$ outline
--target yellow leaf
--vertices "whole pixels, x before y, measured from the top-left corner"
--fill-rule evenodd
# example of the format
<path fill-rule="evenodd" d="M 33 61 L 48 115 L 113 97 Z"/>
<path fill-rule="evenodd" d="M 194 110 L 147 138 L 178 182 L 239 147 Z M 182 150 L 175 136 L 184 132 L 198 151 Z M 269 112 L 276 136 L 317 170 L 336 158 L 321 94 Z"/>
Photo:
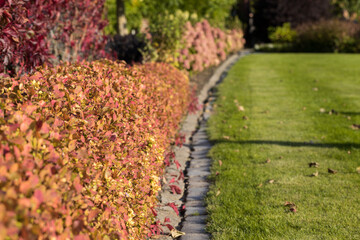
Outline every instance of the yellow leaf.
<path fill-rule="evenodd" d="M 175 239 L 176 238 L 181 237 L 179 236 L 185 235 L 185 232 L 182 232 L 175 229 L 172 229 L 170 233 L 171 237 Z"/>
<path fill-rule="evenodd" d="M 71 142 L 70 140 L 68 147 L 68 151 L 70 152 L 74 150 L 75 150 L 76 146 L 76 140 L 72 140 Z"/>

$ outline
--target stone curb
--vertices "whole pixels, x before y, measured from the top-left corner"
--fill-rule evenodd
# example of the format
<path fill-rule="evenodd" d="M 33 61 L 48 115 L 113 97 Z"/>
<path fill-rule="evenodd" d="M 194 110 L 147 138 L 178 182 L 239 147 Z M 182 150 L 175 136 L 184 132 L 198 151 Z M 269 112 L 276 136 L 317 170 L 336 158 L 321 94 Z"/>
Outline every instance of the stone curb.
<path fill-rule="evenodd" d="M 212 88 L 226 76 L 227 72 L 235 62 L 245 55 L 249 54 L 249 51 L 243 51 L 230 57 L 219 67 L 218 67 L 212 76 L 202 89 L 198 97 L 199 104 L 205 106 L 194 114 L 187 115 L 183 122 L 180 133 L 185 134 L 185 144 L 181 147 L 174 147 L 175 158 L 181 165 L 178 170 L 174 165 L 166 168 L 164 179 L 167 182 L 174 178 L 174 173 L 182 170 L 185 175 L 185 181 L 179 181 L 175 184 L 182 190 L 183 195 L 175 195 L 170 191 L 170 187 L 166 184 L 161 191 L 160 196 L 161 207 L 157 209 L 158 214 L 157 219 L 162 223 L 166 217 L 170 218 L 169 224 L 176 227 L 176 229 L 187 233 L 179 239 L 201 240 L 210 239 L 210 235 L 205 231 L 206 225 L 206 206 L 204 200 L 209 189 L 210 183 L 208 182 L 212 160 L 206 156 L 211 148 L 211 144 L 208 140 L 206 132 L 206 123 L 211 114 L 212 110 L 211 105 L 207 103 L 215 100 L 209 97 L 209 93 Z M 173 202 L 178 206 L 181 216 L 177 216 L 173 210 L 165 204 Z M 167 235 L 163 235 L 155 239 L 166 240 L 174 239 Z M 165 234 L 171 233 L 168 229 L 163 229 Z"/>

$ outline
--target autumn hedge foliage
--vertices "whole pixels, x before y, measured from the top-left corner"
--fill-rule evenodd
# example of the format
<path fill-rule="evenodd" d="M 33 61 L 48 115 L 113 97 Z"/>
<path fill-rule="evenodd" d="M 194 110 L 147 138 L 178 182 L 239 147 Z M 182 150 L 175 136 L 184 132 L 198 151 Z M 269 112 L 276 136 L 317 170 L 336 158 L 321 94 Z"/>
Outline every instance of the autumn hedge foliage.
<path fill-rule="evenodd" d="M 183 46 L 179 51 L 180 53 L 178 59 L 179 65 L 183 68 L 190 71 L 200 72 L 209 67 L 219 65 L 230 54 L 240 50 L 244 47 L 243 31 L 239 29 L 224 31 L 218 28 L 212 27 L 206 19 L 193 25 L 189 22 L 186 22 L 185 27 L 185 32 L 182 40 Z"/>
<path fill-rule="evenodd" d="M 128 68 L 124 64 L 103 60 L 90 63 L 86 62 L 71 65 L 64 64 L 55 68 L 44 68 L 29 76 L 24 76 L 19 79 L 2 79 L 0 86 L 1 91 L 0 102 L 0 240 L 7 236 L 13 239 L 142 239 L 149 235 L 154 216 L 153 209 L 160 186 L 159 177 L 163 173 L 164 157 L 187 107 L 188 95 L 188 79 L 183 73 L 170 66 L 161 63 L 140 65 Z"/>

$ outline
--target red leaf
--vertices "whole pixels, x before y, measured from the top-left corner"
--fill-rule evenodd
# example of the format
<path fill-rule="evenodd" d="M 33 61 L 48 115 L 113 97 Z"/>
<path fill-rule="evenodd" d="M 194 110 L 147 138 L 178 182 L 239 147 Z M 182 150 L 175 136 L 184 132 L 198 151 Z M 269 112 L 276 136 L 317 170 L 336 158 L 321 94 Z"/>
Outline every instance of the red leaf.
<path fill-rule="evenodd" d="M 38 201 L 40 205 L 44 200 L 44 196 L 41 190 L 40 189 L 36 189 L 34 192 L 34 196 Z"/>
<path fill-rule="evenodd" d="M 89 213 L 88 217 L 88 221 L 91 222 L 94 218 L 98 217 L 97 216 L 100 212 L 100 210 L 98 209 L 94 209 L 93 211 L 92 209 Z"/>
<path fill-rule="evenodd" d="M 169 206 L 175 211 L 178 216 L 179 214 L 179 212 L 177 207 L 175 203 L 168 203 L 167 206 Z"/>
<path fill-rule="evenodd" d="M 89 236 L 84 234 L 80 234 L 78 235 L 73 239 L 76 240 L 90 240 Z"/>
<path fill-rule="evenodd" d="M 181 166 L 180 163 L 176 160 L 174 162 L 176 165 L 178 170 Z"/>
<path fill-rule="evenodd" d="M 58 84 L 54 86 L 54 93 L 57 98 L 61 98 L 65 96 L 65 93 L 61 91 L 60 92 L 60 88 L 59 84 Z"/>
<path fill-rule="evenodd" d="M 77 192 L 78 193 L 80 193 L 81 192 L 83 187 L 80 182 L 80 178 L 78 177 L 77 176 L 74 180 L 74 183 L 73 184 Z"/>
<path fill-rule="evenodd" d="M 169 185 L 174 195 L 176 193 L 177 194 L 181 194 L 182 192 L 182 191 L 178 186 L 174 185 Z"/>
<path fill-rule="evenodd" d="M 50 129 L 50 127 L 45 121 L 42 125 L 40 132 L 40 133 L 45 134 L 49 133 Z"/>
<path fill-rule="evenodd" d="M 175 177 L 173 178 L 168 182 L 170 183 L 174 183 L 176 181 Z"/>
<path fill-rule="evenodd" d="M 178 180 L 184 180 L 184 174 L 182 170 L 180 170 L 180 176 L 179 174 Z"/>
<path fill-rule="evenodd" d="M 151 210 L 154 216 L 156 217 L 158 215 L 155 209 L 153 208 L 151 208 Z"/>
<path fill-rule="evenodd" d="M 22 122 L 20 126 L 20 130 L 23 132 L 26 132 L 29 128 L 31 124 L 33 121 L 32 119 L 26 116 L 24 116 Z"/>
<path fill-rule="evenodd" d="M 171 231 L 173 229 L 175 228 L 173 226 L 169 224 L 165 224 L 166 227 Z"/>

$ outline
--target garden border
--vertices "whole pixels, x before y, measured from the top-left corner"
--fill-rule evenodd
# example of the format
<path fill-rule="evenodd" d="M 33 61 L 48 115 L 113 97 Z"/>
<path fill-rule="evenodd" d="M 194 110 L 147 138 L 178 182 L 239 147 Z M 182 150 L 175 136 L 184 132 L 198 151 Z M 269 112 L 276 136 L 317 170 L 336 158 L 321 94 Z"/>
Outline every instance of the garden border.
<path fill-rule="evenodd" d="M 186 233 L 181 239 L 183 240 L 190 239 L 194 240 L 199 239 L 209 239 L 209 234 L 205 232 L 207 214 L 204 199 L 208 191 L 210 184 L 207 178 L 210 174 L 212 160 L 206 156 L 211 147 L 211 143 L 208 141 L 206 133 L 206 123 L 210 116 L 212 111 L 210 102 L 215 99 L 211 96 L 211 89 L 223 80 L 230 68 L 241 58 L 252 52 L 251 50 L 244 50 L 232 55 L 216 69 L 208 81 L 203 87 L 198 96 L 198 103 L 203 107 L 194 114 L 188 114 L 182 124 L 180 133 L 185 134 L 185 141 L 183 147 L 174 147 L 175 158 L 181 165 L 178 170 L 175 164 L 166 168 L 163 180 L 163 188 L 159 196 L 160 206 L 157 210 L 157 220 L 163 222 L 165 218 L 170 218 L 169 224 L 175 227 L 176 229 Z M 183 194 L 179 195 L 173 194 L 168 183 L 180 170 L 184 171 L 185 179 L 178 181 L 176 185 L 181 189 Z M 163 229 L 164 233 L 161 237 L 157 236 L 157 239 L 166 240 L 174 239 L 170 235 L 170 229 Z M 178 216 L 168 204 L 174 202 L 180 213 Z"/>

